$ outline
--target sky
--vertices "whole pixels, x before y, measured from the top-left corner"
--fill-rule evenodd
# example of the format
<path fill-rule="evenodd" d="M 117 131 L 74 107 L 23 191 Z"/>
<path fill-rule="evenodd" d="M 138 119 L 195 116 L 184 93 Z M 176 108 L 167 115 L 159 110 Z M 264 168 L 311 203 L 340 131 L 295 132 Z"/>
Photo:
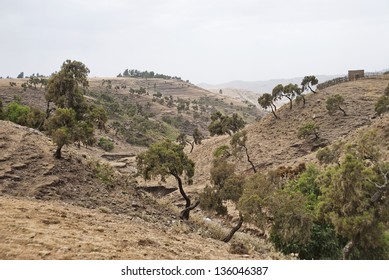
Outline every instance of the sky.
<path fill-rule="evenodd" d="M 89 68 L 91 77 L 114 77 L 128 68 L 151 71 L 181 77 L 194 83 L 208 83 L 215 84 L 235 80 L 254 81 L 325 74 L 346 74 L 349 69 L 364 69 L 368 71 L 378 71 L 389 68 L 389 0 L 383 0 L 188 0 L 0 0 L 0 77 L 15 77 L 22 71 L 27 75 L 38 73 L 48 75 L 59 70 L 63 62 L 68 59 L 81 61 Z"/>

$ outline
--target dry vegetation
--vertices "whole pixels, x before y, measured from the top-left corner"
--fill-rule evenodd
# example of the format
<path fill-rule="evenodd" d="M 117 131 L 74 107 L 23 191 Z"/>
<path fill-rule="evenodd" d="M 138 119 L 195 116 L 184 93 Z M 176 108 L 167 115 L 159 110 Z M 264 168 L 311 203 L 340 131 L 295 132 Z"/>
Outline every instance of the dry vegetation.
<path fill-rule="evenodd" d="M 111 129 L 107 132 L 99 131 L 97 135 L 110 137 L 115 143 L 114 154 L 108 154 L 96 147 L 78 149 L 74 146 L 64 147 L 63 159 L 57 160 L 52 156 L 55 146 L 45 135 L 38 131 L 0 120 L 0 212 L 2 217 L 0 228 L 0 259 L 247 259 L 278 259 L 286 257 L 275 252 L 258 231 L 246 224 L 229 245 L 217 240 L 226 234 L 236 220 L 206 219 L 204 213 L 197 208 L 189 222 L 184 222 L 177 218 L 183 202 L 176 190 L 170 191 L 175 185 L 174 181 L 168 181 L 165 185 L 166 192 L 150 194 L 144 191 L 149 186 L 161 183 L 132 179 L 135 172 L 135 156 L 145 149 L 127 143 Z M 318 148 L 333 143 L 338 140 L 353 140 L 358 130 L 373 128 L 381 130 L 389 143 L 389 117 L 376 118 L 373 105 L 389 83 L 388 79 L 361 80 L 337 85 L 307 96 L 307 105 L 295 105 L 291 111 L 287 105 L 277 111 L 281 119 L 276 121 L 271 114 L 246 127 L 248 134 L 248 147 L 252 160 L 261 172 L 281 166 L 296 166 L 300 163 L 316 162 L 315 153 Z M 135 102 L 146 106 L 147 102 L 153 102 L 149 110 L 156 120 L 165 114 L 177 115 L 177 110 L 151 101 L 156 81 L 158 90 L 164 95 L 194 100 L 203 97 L 224 101 L 218 105 L 234 103 L 229 112 L 240 106 L 247 106 L 237 101 L 208 92 L 182 81 L 148 80 L 116 78 L 112 80 L 112 88 L 109 92 L 116 102 Z M 212 153 L 218 146 L 229 143 L 230 136 L 219 136 L 205 140 L 202 145 L 196 146 L 190 157 L 196 162 L 195 185 L 186 190 L 195 197 L 209 181 L 209 172 L 212 161 Z M 15 95 L 21 97 L 23 103 L 41 108 L 45 106 L 43 91 L 28 89 L 24 91 L 17 87 L 10 88 L 8 79 L 0 79 L 0 97 L 7 103 L 13 100 Z M 320 141 L 298 139 L 297 134 L 300 125 L 313 120 L 319 127 Z M 347 117 L 340 112 L 330 116 L 326 110 L 326 98 L 337 93 L 344 97 Z M 89 91 L 104 92 L 108 91 L 101 83 L 101 79 L 91 78 Z M 237 170 L 245 175 L 251 173 L 249 164 L 243 158 L 238 161 Z M 149 88 L 150 95 L 128 95 L 128 89 L 142 87 Z M 93 102 L 99 99 L 97 95 L 90 94 L 89 99 Z M 184 114 L 188 121 L 195 122 L 191 114 Z M 115 90 L 115 85 L 126 85 Z"/>

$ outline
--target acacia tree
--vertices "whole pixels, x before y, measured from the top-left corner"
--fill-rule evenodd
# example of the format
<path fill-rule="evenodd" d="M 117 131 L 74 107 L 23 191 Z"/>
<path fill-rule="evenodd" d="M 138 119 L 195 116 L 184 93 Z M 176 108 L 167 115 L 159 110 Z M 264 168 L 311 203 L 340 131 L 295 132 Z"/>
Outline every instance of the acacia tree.
<path fill-rule="evenodd" d="M 309 76 L 305 76 L 302 81 L 301 83 L 302 87 L 302 91 L 304 91 L 308 88 L 313 93 L 317 93 L 310 87 L 318 84 L 318 79 L 313 75 Z"/>
<path fill-rule="evenodd" d="M 270 107 L 272 113 L 276 119 L 280 119 L 279 118 L 276 114 L 276 107 L 273 101 L 274 101 L 274 99 L 272 95 L 268 93 L 264 93 L 258 98 L 258 102 L 261 107 L 266 110 Z"/>
<path fill-rule="evenodd" d="M 345 110 L 341 108 L 341 104 L 343 107 L 344 102 L 344 98 L 340 95 L 338 94 L 336 94 L 332 96 L 327 98 L 326 105 L 326 109 L 327 109 L 329 114 L 331 115 L 335 113 L 338 110 L 342 111 L 344 116 L 346 116 L 346 114 Z"/>
<path fill-rule="evenodd" d="M 281 85 L 283 84 L 278 84 L 277 86 L 273 88 L 272 95 L 274 100 L 280 99 L 284 97 L 285 97 L 289 100 L 290 106 L 290 111 L 292 108 L 292 101 L 299 91 L 299 89 L 297 85 L 293 84 L 292 85 L 291 83 L 285 86 Z"/>
<path fill-rule="evenodd" d="M 208 127 L 208 129 L 211 134 L 211 136 L 229 134 L 230 136 L 234 133 L 245 127 L 245 123 L 242 117 L 241 117 L 236 113 L 233 114 L 232 117 L 225 115 L 223 115 L 219 110 L 211 115 L 211 123 Z"/>
<path fill-rule="evenodd" d="M 195 128 L 192 135 L 193 139 L 193 141 L 188 140 L 187 135 L 184 133 L 180 133 L 176 140 L 181 145 L 184 147 L 187 145 L 185 144 L 189 144 L 191 147 L 190 153 L 192 153 L 194 148 L 194 145 L 200 145 L 202 140 L 203 140 L 203 136 L 201 132 L 200 132 L 198 128 Z"/>
<path fill-rule="evenodd" d="M 146 181 L 152 178 L 159 177 L 163 180 L 168 176 L 172 176 L 176 179 L 180 193 L 186 202 L 185 209 L 181 210 L 180 217 L 181 219 L 188 220 L 191 209 L 192 210 L 199 205 L 199 201 L 192 205 L 190 199 L 184 191 L 182 176 L 186 177 L 188 183 L 190 183 L 194 174 L 194 162 L 190 160 L 184 152 L 182 145 L 175 144 L 168 140 L 154 144 L 146 151 L 137 156 L 137 165 L 138 171 Z"/>
<path fill-rule="evenodd" d="M 245 152 L 247 160 L 250 164 L 253 171 L 255 173 L 257 172 L 254 164 L 251 160 L 248 152 L 247 143 L 247 131 L 241 131 L 234 134 L 234 135 L 231 140 L 230 143 L 232 147 L 235 154 L 241 150 L 243 149 Z"/>

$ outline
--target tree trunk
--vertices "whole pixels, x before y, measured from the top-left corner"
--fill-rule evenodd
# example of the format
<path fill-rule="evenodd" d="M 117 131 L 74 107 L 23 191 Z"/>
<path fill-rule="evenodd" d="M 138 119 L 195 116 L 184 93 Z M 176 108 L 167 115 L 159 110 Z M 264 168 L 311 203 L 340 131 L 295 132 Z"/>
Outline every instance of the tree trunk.
<path fill-rule="evenodd" d="M 188 220 L 189 218 L 190 211 L 194 209 L 199 205 L 200 201 L 197 201 L 195 204 L 190 206 L 186 208 L 180 212 L 180 218 L 184 220 Z"/>
<path fill-rule="evenodd" d="M 344 116 L 346 116 L 346 112 L 339 106 L 338 105 L 339 110 L 341 110 L 342 111 Z"/>
<path fill-rule="evenodd" d="M 311 92 L 315 93 L 317 92 L 313 90 L 309 85 L 308 83 L 308 87 L 311 91 Z"/>
<path fill-rule="evenodd" d="M 235 233 L 236 232 L 240 229 L 243 223 L 243 217 L 241 213 L 239 213 L 239 220 L 237 225 L 233 228 L 231 230 L 227 236 L 223 239 L 222 240 L 222 241 L 227 243 L 228 242 L 229 242 Z"/>
<path fill-rule="evenodd" d="M 195 203 L 195 204 L 191 206 L 191 201 L 189 197 L 186 194 L 183 188 L 182 181 L 180 177 L 176 174 L 175 173 L 171 173 L 176 179 L 178 183 L 179 190 L 182 196 L 185 199 L 186 203 L 185 208 L 182 212 L 181 210 L 180 217 L 181 219 L 188 220 L 190 211 L 197 207 L 199 203 L 199 201 Z"/>
<path fill-rule="evenodd" d="M 248 161 L 251 165 L 254 173 L 255 173 L 257 172 L 255 166 L 251 160 L 249 156 L 247 147 L 245 146 L 244 146 L 246 154 L 247 159 Z"/>
<path fill-rule="evenodd" d="M 59 147 L 58 146 L 54 155 L 56 157 L 54 158 L 61 159 L 61 152 L 62 146 Z"/>
<path fill-rule="evenodd" d="M 271 104 L 270 108 L 271 106 L 271 110 L 273 114 L 276 119 L 280 119 L 279 118 L 276 114 L 275 111 L 276 113 L 276 106 L 273 104 Z M 273 108 L 274 105 L 274 110 Z"/>
<path fill-rule="evenodd" d="M 354 246 L 354 244 L 352 240 L 350 241 L 349 241 L 343 249 L 343 260 L 348 260 L 351 252 Z"/>
<path fill-rule="evenodd" d="M 187 143 L 191 145 L 191 149 L 190 152 L 191 154 L 194 148 L 194 142 L 187 141 Z"/>

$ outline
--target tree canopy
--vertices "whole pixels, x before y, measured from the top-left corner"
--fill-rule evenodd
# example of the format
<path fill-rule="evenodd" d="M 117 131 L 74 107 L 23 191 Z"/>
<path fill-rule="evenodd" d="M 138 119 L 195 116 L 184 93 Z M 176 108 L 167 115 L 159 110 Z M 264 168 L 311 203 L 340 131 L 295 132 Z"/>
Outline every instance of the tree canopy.
<path fill-rule="evenodd" d="M 185 176 L 187 182 L 190 183 L 194 174 L 195 168 L 194 162 L 188 158 L 188 156 L 184 153 L 182 145 L 176 144 L 166 139 L 165 141 L 153 144 L 148 150 L 137 156 L 137 166 L 139 174 L 141 174 L 146 181 L 152 178 L 161 177 L 162 180 L 169 176 L 173 176 L 177 181 L 180 192 L 186 203 L 185 209 L 181 213 L 181 218 L 185 219 L 189 219 L 189 213 L 198 203 L 191 205 L 191 200 L 186 194 L 183 188 L 182 176 Z"/>

